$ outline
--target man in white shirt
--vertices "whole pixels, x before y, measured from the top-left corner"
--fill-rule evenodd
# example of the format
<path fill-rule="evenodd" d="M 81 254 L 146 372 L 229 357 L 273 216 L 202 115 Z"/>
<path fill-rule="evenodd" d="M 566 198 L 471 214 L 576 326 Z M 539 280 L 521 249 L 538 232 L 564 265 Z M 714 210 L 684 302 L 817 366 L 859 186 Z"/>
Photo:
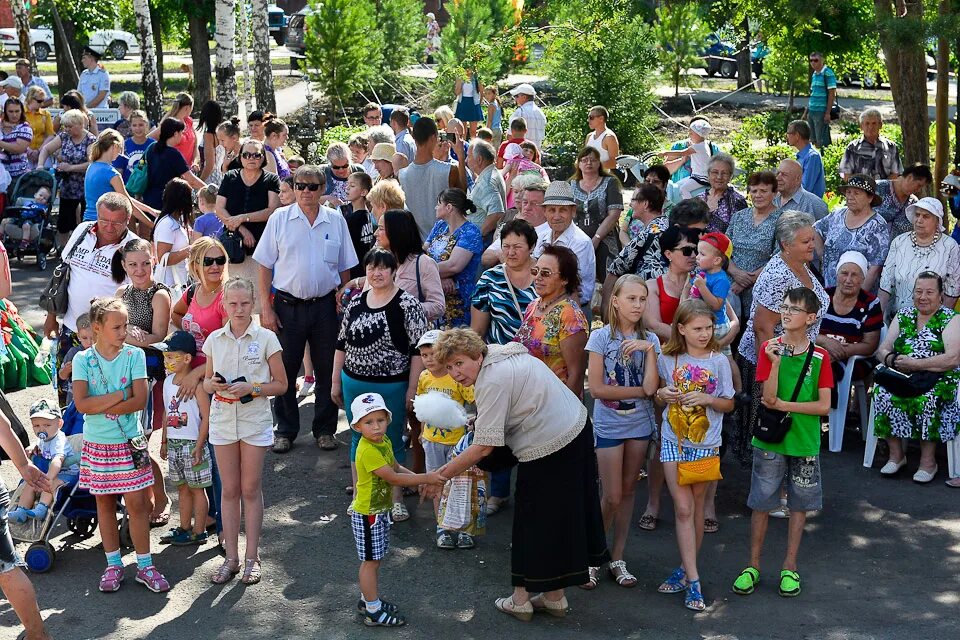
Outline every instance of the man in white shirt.
<path fill-rule="evenodd" d="M 785 159 L 779 165 L 777 171 L 778 194 L 776 205 L 779 209 L 796 210 L 809 213 L 819 220 L 828 214 L 828 206 L 823 200 L 802 187 L 803 172 L 802 165 L 795 159 Z"/>
<path fill-rule="evenodd" d="M 523 83 L 510 90 L 510 94 L 515 98 L 518 108 L 511 114 L 510 122 L 522 117 L 525 121 L 527 126 L 526 138 L 542 149 L 547 124 L 545 114 L 534 102 L 536 91 L 533 86 L 527 83 Z"/>
<path fill-rule="evenodd" d="M 262 306 L 260 320 L 263 327 L 277 332 L 283 351 L 283 363 L 289 380 L 295 380 L 300 369 L 305 347 L 309 346 L 316 377 L 315 408 L 312 430 L 318 446 L 325 450 L 336 449 L 337 443 L 334 438 L 339 410 L 330 397 L 335 342 L 338 331 L 336 292 L 350 278 L 350 271 L 358 262 L 346 221 L 338 212 L 320 204 L 324 177 L 323 171 L 315 165 L 305 165 L 297 170 L 294 181 L 296 203 L 276 210 L 270 217 L 252 258 L 260 265 L 258 283 Z M 291 384 L 275 404 L 277 427 L 273 452 L 288 453 L 301 427 L 295 385 Z M 269 304 L 271 287 L 276 289 L 273 304 Z"/>
<path fill-rule="evenodd" d="M 577 256 L 579 273 L 581 278 L 580 302 L 585 314 L 590 318 L 590 308 L 596 280 L 596 258 L 592 239 L 576 226 L 573 222 L 577 207 L 572 188 L 567 181 L 554 181 L 547 187 L 543 202 L 546 222 L 536 228 L 538 240 L 532 254 L 534 258 L 539 258 L 547 244 L 567 247 Z"/>

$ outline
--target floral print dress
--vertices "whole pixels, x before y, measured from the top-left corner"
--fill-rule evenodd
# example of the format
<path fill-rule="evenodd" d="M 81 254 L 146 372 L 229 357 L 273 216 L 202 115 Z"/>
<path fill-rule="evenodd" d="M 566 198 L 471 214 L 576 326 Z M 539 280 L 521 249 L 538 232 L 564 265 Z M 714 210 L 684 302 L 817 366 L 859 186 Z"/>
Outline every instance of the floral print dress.
<path fill-rule="evenodd" d="M 523 322 L 514 340 L 524 345 L 530 354 L 547 364 L 562 382 L 567 383 L 568 371 L 560 346 L 562 341 L 577 333 L 589 331 L 589 325 L 585 316 L 577 303 L 573 298 L 568 297 L 561 300 L 544 314 L 540 307 L 541 298 L 537 298 L 528 305 Z"/>
<path fill-rule="evenodd" d="M 960 422 L 960 404 L 957 399 L 957 391 L 960 384 L 960 370 L 955 369 L 944 373 L 934 387 L 924 395 L 913 398 L 903 398 L 895 396 L 879 385 L 873 385 L 876 407 L 875 434 L 880 438 L 896 437 L 941 442 L 953 440 L 957 434 L 957 427 Z M 949 322 L 958 313 L 943 307 L 937 310 L 922 328 L 917 325 L 918 313 L 916 308 L 910 307 L 897 313 L 899 333 L 893 348 L 895 353 L 919 359 L 931 357 L 945 353 L 943 333 Z"/>
<path fill-rule="evenodd" d="M 85 130 L 83 139 L 79 144 L 75 143 L 67 133 L 63 132 L 59 134 L 61 141 L 61 149 L 59 155 L 59 162 L 69 164 L 80 164 L 88 161 L 88 147 L 97 139 L 90 133 Z M 60 185 L 60 197 L 76 200 L 84 199 L 84 186 L 85 172 L 67 172 L 57 174 Z"/>
<path fill-rule="evenodd" d="M 483 241 L 480 230 L 476 225 L 468 221 L 464 223 L 455 231 L 451 232 L 447 222 L 438 219 L 428 237 L 426 242 L 429 255 L 438 263 L 449 260 L 455 248 L 460 247 L 471 252 L 472 256 L 466 267 L 453 277 L 455 292 L 446 294 L 446 311 L 440 323 L 441 328 L 470 327 L 470 307 L 476 286 L 477 274 L 483 248 Z"/>

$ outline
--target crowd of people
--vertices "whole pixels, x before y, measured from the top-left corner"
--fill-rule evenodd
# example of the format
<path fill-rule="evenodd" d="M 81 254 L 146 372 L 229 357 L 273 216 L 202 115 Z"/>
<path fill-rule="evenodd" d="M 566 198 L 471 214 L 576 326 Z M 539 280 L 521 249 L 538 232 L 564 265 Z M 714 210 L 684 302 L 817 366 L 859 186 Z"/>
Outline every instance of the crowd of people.
<path fill-rule="evenodd" d="M 58 398 L 39 401 L 29 412 L 34 432 L 53 443 L 65 409 L 75 408 L 86 420 L 76 473 L 80 486 L 95 497 L 107 566 L 98 585 L 103 593 L 120 589 L 125 571 L 115 523 L 117 494 L 123 496 L 137 561 L 136 581 L 157 593 L 172 587 L 153 562 L 149 529 L 171 522 L 167 483 L 178 487 L 179 519 L 160 542 L 188 546 L 216 539 L 225 559 L 209 579 L 215 584 L 261 581 L 262 477 L 266 453 L 287 454 L 301 435 L 300 397 L 315 395 L 310 432 L 319 450 L 334 451 L 340 409 L 351 427 L 351 527 L 360 561 L 358 613 L 367 625 L 404 625 L 398 606 L 381 598 L 378 575 L 393 525 L 409 519 L 408 494 L 435 500 L 439 549 L 473 548 L 491 516 L 513 504 L 511 595 L 495 600 L 497 609 L 525 621 L 538 611 L 565 616 L 567 587 L 597 588 L 602 568 L 623 588 L 639 584 L 624 560 L 639 475 L 649 480 L 640 529 L 657 528 L 664 483 L 673 502 L 679 560 L 657 591 L 682 594 L 687 609 L 706 609 L 697 554 L 704 536 L 720 529 L 715 500 L 724 450 L 752 472 L 747 504 L 752 511 L 749 563 L 732 584 L 736 594 L 752 593 L 760 580 L 760 555 L 770 515 L 791 518 L 791 533 L 777 584 L 780 596 L 802 593 L 797 554 L 806 516 L 823 508 L 820 460 L 821 417 L 850 400 L 833 394 L 842 363 L 854 356 L 875 358 L 876 436 L 888 440 L 890 457 L 879 473 L 894 476 L 907 464 L 902 438 L 922 442 L 915 482 L 928 483 L 937 476 L 936 445 L 957 437 L 960 375 L 960 252 L 939 199 L 921 196 L 934 182 L 929 166 L 902 166 L 895 144 L 879 136 L 880 113 L 861 114 L 862 136 L 850 144 L 841 165 L 843 205 L 827 211 L 823 162 L 811 139 L 823 143 L 835 90 L 816 53 L 811 119 L 790 122 L 787 136 L 797 155 L 746 177 L 746 194 L 735 185 L 736 160 L 719 148 L 707 117 L 692 117 L 687 138 L 665 150 L 624 202 L 625 189 L 613 172 L 620 146 L 603 105 L 584 113 L 585 138 L 569 180 L 549 180 L 542 158 L 550 127 L 529 83 L 511 89 L 518 109 L 506 120 L 496 86 L 484 87 L 470 70 L 456 85 L 456 103 L 426 117 L 372 103 L 362 109 L 366 130 L 328 146 L 321 166 L 287 152 L 288 125 L 272 114 L 253 111 L 243 124 L 211 101 L 197 108 L 189 94 L 179 94 L 162 120 L 152 127 L 133 93 L 120 95 L 121 121 L 100 131 L 85 106 L 105 101 L 110 81 L 86 53 L 87 78 L 56 123 L 42 115 L 50 94 L 35 82 L 26 105 L 11 95 L 3 106 L 3 166 L 11 177 L 52 162 L 59 176 L 59 254 L 70 269 L 65 310 L 48 312 L 43 332 L 57 339 Z M 0 442 L 36 494 L 25 497 L 8 515 L 15 524 L 42 517 L 72 452 L 47 446 L 43 472 L 31 461 L 9 427 L 0 421 Z M 32 638 L 44 637 L 35 600 L 6 527 L 0 539 L 0 583 Z M 160 460 L 150 457 L 149 437 L 160 431 Z"/>

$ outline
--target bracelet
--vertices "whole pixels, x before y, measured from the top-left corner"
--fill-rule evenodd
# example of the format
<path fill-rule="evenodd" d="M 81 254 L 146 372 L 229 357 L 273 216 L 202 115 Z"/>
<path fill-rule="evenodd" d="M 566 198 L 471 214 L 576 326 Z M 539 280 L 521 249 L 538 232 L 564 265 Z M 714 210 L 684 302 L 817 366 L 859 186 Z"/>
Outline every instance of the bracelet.
<path fill-rule="evenodd" d="M 124 389 L 121 389 L 122 395 L 122 400 L 125 401 L 128 399 L 127 392 L 126 388 L 122 388 Z"/>

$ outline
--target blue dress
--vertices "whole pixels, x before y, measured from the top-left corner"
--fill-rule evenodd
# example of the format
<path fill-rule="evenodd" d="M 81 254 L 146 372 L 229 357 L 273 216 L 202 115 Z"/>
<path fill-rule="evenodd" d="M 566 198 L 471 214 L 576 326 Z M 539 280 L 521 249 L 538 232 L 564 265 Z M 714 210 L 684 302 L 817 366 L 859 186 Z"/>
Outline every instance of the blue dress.
<path fill-rule="evenodd" d="M 440 322 L 442 328 L 470 327 L 470 308 L 476 286 L 476 277 L 483 249 L 483 242 L 480 229 L 468 220 L 452 233 L 446 221 L 438 220 L 429 234 L 426 242 L 429 254 L 438 264 L 449 259 L 455 248 L 459 247 L 471 252 L 472 256 L 466 267 L 459 273 L 454 276 L 455 292 L 446 296 L 446 310 Z"/>

